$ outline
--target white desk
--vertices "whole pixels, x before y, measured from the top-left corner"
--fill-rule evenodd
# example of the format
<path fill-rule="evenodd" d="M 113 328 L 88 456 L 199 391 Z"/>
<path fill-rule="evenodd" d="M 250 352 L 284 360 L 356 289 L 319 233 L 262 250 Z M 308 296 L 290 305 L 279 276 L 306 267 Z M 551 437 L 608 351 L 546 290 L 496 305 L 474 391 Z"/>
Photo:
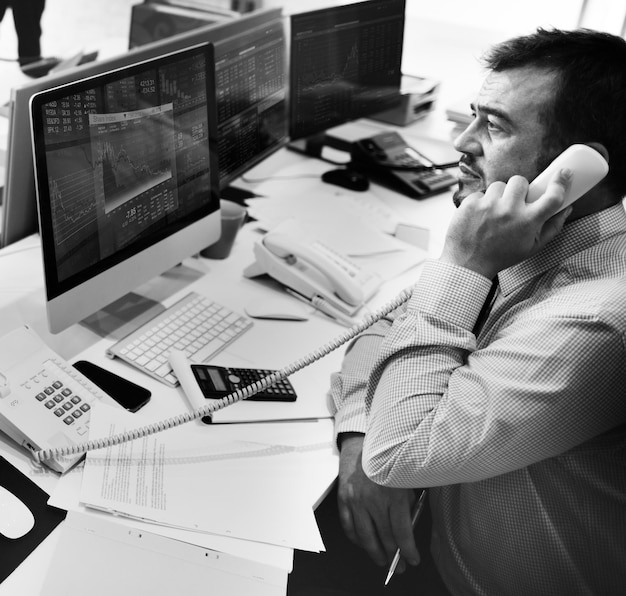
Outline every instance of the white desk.
<path fill-rule="evenodd" d="M 99 337 L 81 324 L 55 336 L 47 332 L 45 316 L 43 279 L 39 237 L 33 236 L 0 250 L 0 277 L 3 281 L 0 296 L 0 335 L 26 322 L 55 350 L 70 362 L 84 357 L 151 389 L 153 397 L 141 413 L 152 421 L 170 416 L 188 408 L 181 389 L 170 389 L 117 360 L 111 361 L 104 356 L 105 349 L 113 340 Z M 273 284 L 243 278 L 242 270 L 253 261 L 252 246 L 260 234 L 253 221 L 240 232 L 231 256 L 223 262 L 192 258 L 141 288 L 139 292 L 168 306 L 190 290 L 196 290 L 243 312 L 247 303 L 278 291 Z M 268 368 L 280 368 L 339 334 L 344 328 L 313 310 L 307 322 L 256 320 L 254 327 L 217 357 L 215 363 Z M 402 217 L 431 229 L 432 255 L 438 254 L 447 222 L 453 211 L 449 192 L 419 202 L 375 186 L 371 190 Z M 40 594 L 42 582 L 58 542 L 59 527 L 0 586 L 0 594 Z M 326 401 L 330 373 L 338 369 L 343 353 L 341 349 L 311 366 L 309 370 L 296 374 L 292 380 L 300 399 L 311 401 L 313 411 L 330 416 Z M 5 436 L 0 436 L 0 454 L 25 473 L 47 492 L 51 492 L 58 480 L 56 474 L 38 472 L 32 469 L 28 456 Z M 305 167 L 308 159 L 283 149 L 247 175 L 250 180 L 279 175 L 282 168 L 299 164 Z M 413 269 L 399 279 L 387 284 L 371 302 L 372 307 L 380 306 L 392 295 L 415 279 L 417 271 Z M 294 193 L 317 184 L 320 192 L 332 192 L 333 188 L 310 178 L 289 182 Z M 331 426 L 327 425 L 322 440 L 332 440 Z M 374 132 L 378 125 L 363 124 Z M 412 140 L 410 130 L 401 133 Z"/>

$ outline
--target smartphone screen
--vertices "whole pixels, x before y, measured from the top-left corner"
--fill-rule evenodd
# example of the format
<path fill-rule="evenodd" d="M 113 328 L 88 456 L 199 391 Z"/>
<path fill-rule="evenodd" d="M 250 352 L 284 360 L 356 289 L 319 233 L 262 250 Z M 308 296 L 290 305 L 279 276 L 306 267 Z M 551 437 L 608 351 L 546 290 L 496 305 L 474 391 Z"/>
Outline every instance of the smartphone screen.
<path fill-rule="evenodd" d="M 73 363 L 73 366 L 118 403 L 127 410 L 131 412 L 136 412 L 150 400 L 151 392 L 145 388 L 138 385 L 120 376 L 90 362 L 83 360 Z"/>

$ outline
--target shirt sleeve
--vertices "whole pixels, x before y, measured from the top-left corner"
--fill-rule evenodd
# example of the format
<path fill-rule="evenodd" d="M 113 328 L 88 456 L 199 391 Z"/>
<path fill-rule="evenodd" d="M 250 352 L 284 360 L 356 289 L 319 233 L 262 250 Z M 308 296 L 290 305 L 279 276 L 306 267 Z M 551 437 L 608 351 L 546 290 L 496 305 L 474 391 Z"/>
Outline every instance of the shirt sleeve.
<path fill-rule="evenodd" d="M 437 486 L 476 481 L 511 471 L 566 451 L 624 421 L 626 400 L 617 397 L 626 381 L 623 332 L 597 318 L 572 316 L 547 311 L 503 325 L 485 347 L 477 350 L 472 328 L 489 289 L 489 280 L 456 266 L 429 262 L 415 288 L 405 314 L 394 322 L 375 360 L 365 400 L 369 413 L 363 456 L 364 471 L 378 483 L 395 487 Z"/>
<path fill-rule="evenodd" d="M 367 425 L 367 416 L 365 402 L 365 397 L 368 380 L 382 341 L 388 332 L 394 319 L 405 310 L 405 304 L 376 323 L 356 338 L 347 348 L 340 371 L 331 375 L 331 382 L 329 394 L 335 422 L 335 430 L 336 438 L 340 433 L 350 432 L 365 433 Z"/>

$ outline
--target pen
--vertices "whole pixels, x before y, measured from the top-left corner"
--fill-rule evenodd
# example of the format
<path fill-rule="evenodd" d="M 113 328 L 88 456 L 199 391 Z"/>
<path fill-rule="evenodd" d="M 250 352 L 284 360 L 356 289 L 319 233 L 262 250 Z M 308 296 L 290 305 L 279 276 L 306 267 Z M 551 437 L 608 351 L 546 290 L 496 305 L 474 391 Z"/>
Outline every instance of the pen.
<path fill-rule="evenodd" d="M 323 297 L 316 295 L 311 299 L 309 299 L 303 295 L 289 288 L 284 288 L 288 293 L 299 300 L 311 306 L 315 309 L 325 314 L 340 323 L 348 327 L 352 327 L 355 323 L 350 318 L 344 315 L 329 303 Z"/>
<path fill-rule="evenodd" d="M 423 510 L 424 505 L 427 491 L 423 489 L 418 499 L 413 512 L 412 517 L 412 526 L 414 529 L 416 525 Z M 385 582 L 385 587 L 392 577 L 399 562 L 400 558 L 400 549 L 398 548 L 391 563 Z"/>

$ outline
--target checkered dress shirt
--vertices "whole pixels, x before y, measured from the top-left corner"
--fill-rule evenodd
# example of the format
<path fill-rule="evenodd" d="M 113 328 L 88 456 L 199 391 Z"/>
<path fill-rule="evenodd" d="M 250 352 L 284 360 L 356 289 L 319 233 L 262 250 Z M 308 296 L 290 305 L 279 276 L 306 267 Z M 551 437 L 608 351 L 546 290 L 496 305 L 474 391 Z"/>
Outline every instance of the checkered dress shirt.
<path fill-rule="evenodd" d="M 336 433 L 367 430 L 363 458 L 364 469 L 376 482 L 393 487 L 429 487 L 433 519 L 432 551 L 442 577 L 452 594 L 518 595 L 626 594 L 626 216 L 622 204 L 568 224 L 558 237 L 532 258 L 499 274 L 500 287 L 492 310 L 478 337 L 471 332 L 491 284 L 486 278 L 450 264 L 428 262 L 405 309 L 371 329 L 348 349 L 341 373 L 334 376 L 330 392 L 336 405 Z"/>

